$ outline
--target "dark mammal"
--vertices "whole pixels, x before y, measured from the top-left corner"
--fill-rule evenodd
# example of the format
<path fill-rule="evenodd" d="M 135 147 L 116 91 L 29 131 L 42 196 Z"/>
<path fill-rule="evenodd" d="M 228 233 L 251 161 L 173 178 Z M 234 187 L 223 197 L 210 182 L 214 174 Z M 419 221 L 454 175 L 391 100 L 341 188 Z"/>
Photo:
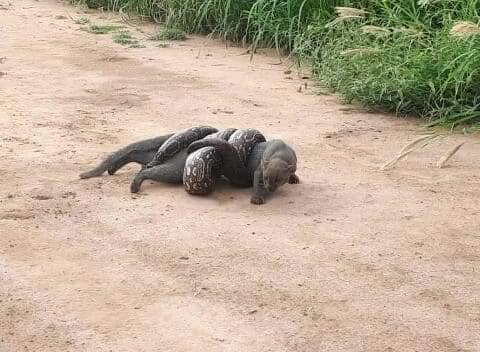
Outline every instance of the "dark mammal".
<path fill-rule="evenodd" d="M 279 187 L 287 183 L 292 184 L 297 184 L 300 182 L 299 178 L 296 174 L 297 164 L 297 159 L 295 151 L 280 139 L 268 141 L 265 149 L 254 173 L 254 179 L 253 184 L 254 188 L 251 200 L 252 204 L 264 204 L 266 195 L 273 192 Z M 252 168 L 256 165 L 253 164 L 249 166 Z"/>
<path fill-rule="evenodd" d="M 294 184 L 299 182 L 299 177 L 295 174 L 297 165 L 297 158 L 294 150 L 281 140 L 274 140 L 256 143 L 244 163 L 241 156 L 233 145 L 228 142 L 218 139 L 204 139 L 192 143 L 188 149 L 188 153 L 209 146 L 214 147 L 222 159 L 224 176 L 228 178 L 232 185 L 240 187 L 248 187 L 253 185 L 253 194 L 251 198 L 251 203 L 256 204 L 264 204 L 267 195 L 273 192 L 281 186 L 286 183 Z"/>
<path fill-rule="evenodd" d="M 139 193 L 142 183 L 146 180 L 152 180 L 158 182 L 174 184 L 181 184 L 186 160 L 188 156 L 186 150 L 182 150 L 167 161 L 162 164 L 149 168 L 143 168 L 136 174 L 130 186 L 131 193 Z"/>

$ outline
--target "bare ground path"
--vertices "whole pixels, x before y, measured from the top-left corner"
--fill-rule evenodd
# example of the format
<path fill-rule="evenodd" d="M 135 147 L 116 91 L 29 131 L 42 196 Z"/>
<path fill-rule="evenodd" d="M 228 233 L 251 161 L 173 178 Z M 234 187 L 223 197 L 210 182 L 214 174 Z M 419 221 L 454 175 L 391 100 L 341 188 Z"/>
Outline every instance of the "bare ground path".
<path fill-rule="evenodd" d="M 317 96 L 312 89 L 296 92 L 302 80 L 268 56 L 257 56 L 251 64 L 241 48 L 226 48 L 223 44 L 196 37 L 163 49 L 144 39 L 145 48 L 132 49 L 113 43 L 110 35 L 99 36 L 81 31 L 66 13 L 77 19 L 85 15 L 95 23 L 115 23 L 115 15 L 86 14 L 54 0 L 0 0 L 0 131 L 1 179 L 0 200 L 0 352 L 33 351 L 225 351 L 474 352 L 480 351 L 480 189 L 480 142 L 472 136 L 446 169 L 435 169 L 434 162 L 464 137 L 455 136 L 415 153 L 391 171 L 382 172 L 377 169 L 406 143 L 415 139 L 416 124 L 389 117 L 345 109 L 333 96 Z M 129 183 L 137 167 L 128 167 L 115 176 L 79 181 L 78 174 L 95 164 L 104 154 L 133 141 L 200 124 L 228 127 L 256 127 L 270 136 L 284 139 L 298 151 L 300 186 L 286 186 L 263 207 L 249 205 L 249 191 L 222 187 L 209 198 L 187 196 L 181 187 L 146 184 L 139 196 L 129 195 Z M 142 25 L 145 34 L 153 27 Z"/>

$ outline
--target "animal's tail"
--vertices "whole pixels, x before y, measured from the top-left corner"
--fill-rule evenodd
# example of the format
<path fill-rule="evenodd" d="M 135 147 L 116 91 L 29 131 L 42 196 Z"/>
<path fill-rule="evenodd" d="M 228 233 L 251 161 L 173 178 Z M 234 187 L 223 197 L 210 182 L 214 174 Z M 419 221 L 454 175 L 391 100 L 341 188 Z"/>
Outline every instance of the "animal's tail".
<path fill-rule="evenodd" d="M 156 152 L 159 148 L 167 139 L 174 134 L 169 134 L 161 136 L 136 142 L 126 146 L 111 154 L 96 167 L 90 171 L 84 172 L 79 175 L 80 179 L 86 179 L 100 176 L 108 170 L 109 174 L 114 174 L 118 169 L 131 160 L 130 156 L 135 152 L 140 152 L 136 154 L 148 155 L 148 152 Z M 133 160 L 143 163 L 150 161 L 148 160 Z M 142 159 L 142 157 L 137 158 Z"/>
<path fill-rule="evenodd" d="M 90 171 L 84 172 L 79 175 L 81 180 L 82 179 L 86 179 L 94 177 L 98 177 L 102 175 L 110 166 L 114 164 L 116 157 L 117 155 L 118 157 L 118 152 L 114 153 L 109 156 L 96 167 Z"/>

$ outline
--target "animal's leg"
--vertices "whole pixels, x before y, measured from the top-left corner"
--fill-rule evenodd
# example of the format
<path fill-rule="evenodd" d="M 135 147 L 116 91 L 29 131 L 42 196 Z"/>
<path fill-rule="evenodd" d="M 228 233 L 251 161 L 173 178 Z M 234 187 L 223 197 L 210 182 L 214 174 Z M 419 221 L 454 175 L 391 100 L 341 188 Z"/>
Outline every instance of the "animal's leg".
<path fill-rule="evenodd" d="M 251 198 L 251 203 L 254 204 L 260 205 L 265 203 L 265 198 L 268 193 L 264 186 L 263 179 L 263 172 L 261 166 L 259 166 L 259 168 L 255 171 L 254 175 L 253 188 L 253 194 Z"/>
<path fill-rule="evenodd" d="M 137 173 L 134 179 L 131 184 L 130 188 L 132 193 L 138 193 L 142 184 L 146 180 L 151 180 L 166 183 L 181 184 L 183 180 L 183 174 L 187 155 L 186 150 L 183 150 L 165 163 L 160 165 L 155 166 L 150 168 L 146 168 Z"/>
<path fill-rule="evenodd" d="M 133 162 L 137 163 L 143 166 L 147 164 L 155 155 L 156 151 L 146 151 L 134 150 L 119 158 L 113 162 L 107 170 L 110 175 L 112 175 L 121 168 L 127 164 Z"/>
<path fill-rule="evenodd" d="M 298 184 L 300 183 L 300 179 L 299 178 L 296 174 L 291 174 L 293 175 L 290 175 L 288 182 L 290 184 Z"/>

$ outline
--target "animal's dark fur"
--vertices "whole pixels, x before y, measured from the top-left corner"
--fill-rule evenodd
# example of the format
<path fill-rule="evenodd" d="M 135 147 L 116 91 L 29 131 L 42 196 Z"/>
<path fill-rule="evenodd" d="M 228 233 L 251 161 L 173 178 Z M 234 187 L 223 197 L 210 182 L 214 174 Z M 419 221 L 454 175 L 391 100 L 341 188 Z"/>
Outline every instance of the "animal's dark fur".
<path fill-rule="evenodd" d="M 134 162 L 144 166 L 151 160 L 162 144 L 164 144 L 174 133 L 136 142 L 128 145 L 111 154 L 95 168 L 89 171 L 80 174 L 80 178 L 84 179 L 101 176 L 106 170 L 111 175 L 130 162 Z"/>
<path fill-rule="evenodd" d="M 297 160 L 296 155 L 292 148 L 280 140 L 273 140 L 266 142 L 257 143 L 248 157 L 246 165 L 241 159 L 241 157 L 235 148 L 227 142 L 219 139 L 205 139 L 192 143 L 188 149 L 188 153 L 209 146 L 214 147 L 222 159 L 223 165 L 223 173 L 233 185 L 241 187 L 247 187 L 253 185 L 253 194 L 250 201 L 254 204 L 263 204 L 267 195 L 272 192 L 285 183 L 299 183 L 299 178 L 295 175 Z"/>

